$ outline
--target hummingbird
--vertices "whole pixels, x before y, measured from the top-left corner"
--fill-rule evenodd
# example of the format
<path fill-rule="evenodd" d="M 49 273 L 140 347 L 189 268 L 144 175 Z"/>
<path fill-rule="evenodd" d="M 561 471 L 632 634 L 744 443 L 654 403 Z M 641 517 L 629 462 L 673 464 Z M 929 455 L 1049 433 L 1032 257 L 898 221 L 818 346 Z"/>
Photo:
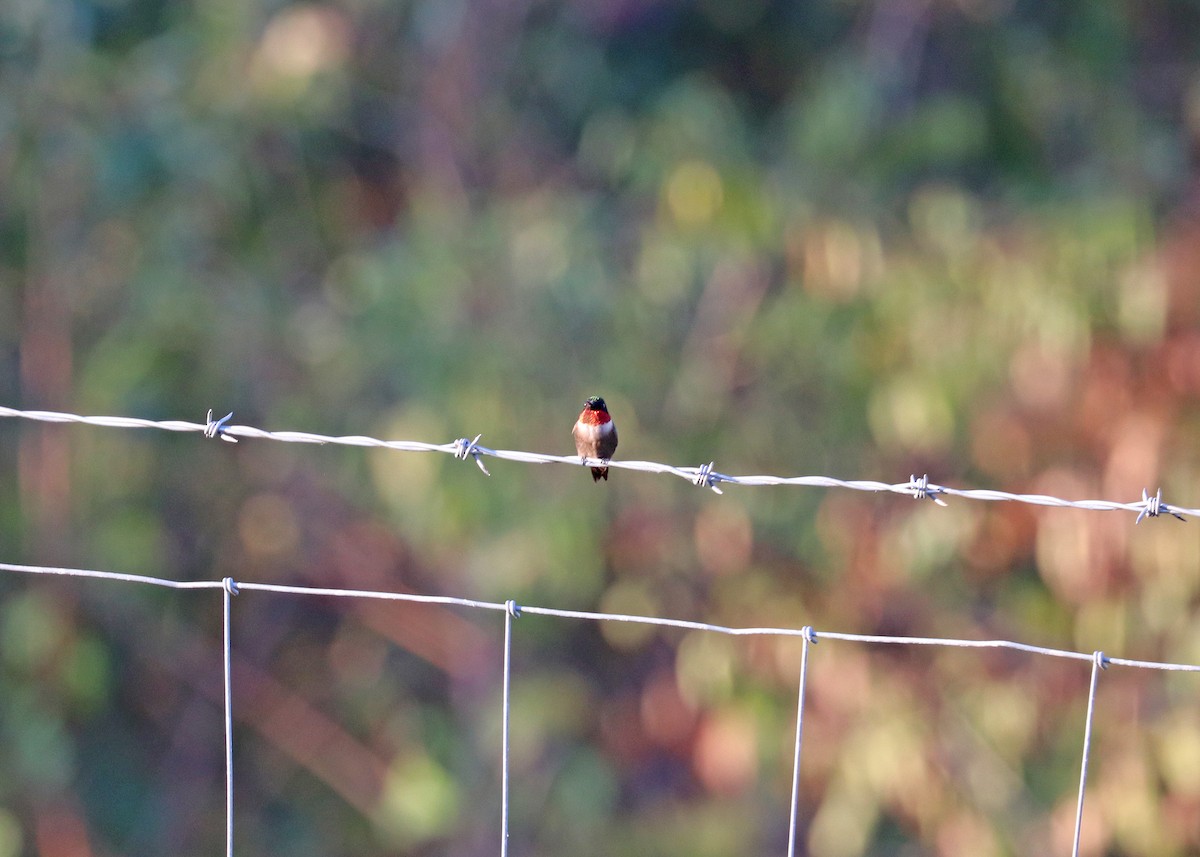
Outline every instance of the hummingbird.
<path fill-rule="evenodd" d="M 573 429 L 573 434 L 578 455 L 583 458 L 610 460 L 617 447 L 618 437 L 616 429 L 603 398 L 596 396 L 588 397 Z M 608 466 L 593 466 L 591 469 L 593 480 L 608 479 Z"/>

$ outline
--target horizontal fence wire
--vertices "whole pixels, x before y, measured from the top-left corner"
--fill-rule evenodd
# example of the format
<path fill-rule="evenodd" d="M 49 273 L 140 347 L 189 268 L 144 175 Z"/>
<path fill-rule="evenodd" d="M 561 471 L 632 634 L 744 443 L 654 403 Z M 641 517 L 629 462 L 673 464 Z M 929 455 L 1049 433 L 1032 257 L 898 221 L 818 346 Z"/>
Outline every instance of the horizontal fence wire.
<path fill-rule="evenodd" d="M 634 460 L 604 460 L 503 449 L 492 449 L 478 444 L 482 435 L 440 444 L 415 441 L 385 440 L 361 435 L 333 436 L 297 431 L 269 431 L 249 426 L 229 424 L 232 413 L 215 421 L 210 410 L 204 423 L 173 420 L 162 421 L 116 416 L 85 416 L 51 411 L 21 410 L 0 406 L 0 416 L 50 423 L 72 423 L 115 428 L 141 428 L 197 433 L 235 443 L 241 438 L 322 445 L 326 444 L 387 449 L 398 451 L 446 453 L 463 460 L 471 457 L 485 474 L 490 475 L 482 459 L 486 457 L 532 464 L 564 464 L 589 467 L 600 465 L 618 469 L 673 475 L 722 494 L 720 485 L 821 487 L 901 494 L 945 505 L 944 496 L 980 501 L 1007 501 L 1031 505 L 1099 511 L 1125 511 L 1137 514 L 1136 524 L 1144 518 L 1169 514 L 1180 520 L 1200 516 L 1200 509 L 1172 505 L 1163 501 L 1160 488 L 1153 495 L 1143 488 L 1141 500 L 1067 499 L 1044 494 L 1014 493 L 999 490 L 957 488 L 930 482 L 927 475 L 911 475 L 906 482 L 891 483 L 869 480 L 849 480 L 826 476 L 727 475 L 714 469 L 715 462 L 694 466 Z"/>
<path fill-rule="evenodd" d="M 230 665 L 231 649 L 230 597 L 253 591 L 289 595 L 389 600 L 452 606 L 504 613 L 501 730 L 501 857 L 507 857 L 509 849 L 509 730 L 511 715 L 511 652 L 514 620 L 523 615 L 538 615 L 562 619 L 632 623 L 737 636 L 772 636 L 801 638 L 803 647 L 798 696 L 787 851 L 788 857 L 795 856 L 805 693 L 810 647 L 825 640 L 889 646 L 924 646 L 977 649 L 1009 649 L 1040 656 L 1090 662 L 1092 667 L 1084 732 L 1072 856 L 1078 857 L 1092 735 L 1092 726 L 1099 672 L 1114 665 L 1147 670 L 1200 672 L 1200 665 L 1114 658 L 1097 651 L 1089 653 L 1001 640 L 980 640 L 864 634 L 819 630 L 812 627 L 739 627 L 654 616 L 571 610 L 506 602 L 385 591 L 275 584 L 232 580 L 175 581 L 166 578 L 108 571 L 0 563 L 0 572 L 99 579 L 183 590 L 221 590 L 223 601 L 223 657 L 226 788 L 226 856 L 233 856 L 234 767 L 233 744 L 233 696 Z"/>
<path fill-rule="evenodd" d="M 812 627 L 739 627 L 658 616 L 563 609 L 550 607 L 447 596 L 386 591 L 276 584 L 237 580 L 175 581 L 158 577 L 107 571 L 0 563 L 0 571 L 39 575 L 69 576 L 129 582 L 174 589 L 222 589 L 232 585 L 234 594 L 251 591 L 298 595 L 387 600 L 460 607 L 490 611 L 604 622 L 631 623 L 736 636 L 773 636 L 831 640 L 889 646 L 911 646 L 983 649 L 1007 649 L 1042 656 L 1091 662 L 1095 652 L 1082 652 L 998 639 L 986 640 L 849 633 L 816 629 Z M 1179 663 L 1107 657 L 1104 664 L 1159 671 L 1200 672 L 1200 664 Z"/>

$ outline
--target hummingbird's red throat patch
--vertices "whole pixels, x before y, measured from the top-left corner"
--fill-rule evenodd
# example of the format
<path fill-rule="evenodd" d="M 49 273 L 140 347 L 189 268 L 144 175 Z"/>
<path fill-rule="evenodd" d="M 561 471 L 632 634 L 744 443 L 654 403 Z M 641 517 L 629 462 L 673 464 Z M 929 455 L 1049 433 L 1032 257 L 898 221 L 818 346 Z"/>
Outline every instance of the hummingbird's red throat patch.
<path fill-rule="evenodd" d="M 608 412 L 597 410 L 592 410 L 585 408 L 580 415 L 579 422 L 589 425 L 602 425 L 611 421 L 611 417 Z"/>

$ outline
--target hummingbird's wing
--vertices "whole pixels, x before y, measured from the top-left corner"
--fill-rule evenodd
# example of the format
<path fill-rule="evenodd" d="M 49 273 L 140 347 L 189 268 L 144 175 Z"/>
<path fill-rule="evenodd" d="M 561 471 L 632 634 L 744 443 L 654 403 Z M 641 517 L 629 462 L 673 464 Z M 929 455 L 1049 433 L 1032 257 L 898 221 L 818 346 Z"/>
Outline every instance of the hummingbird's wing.
<path fill-rule="evenodd" d="M 608 433 L 602 434 L 597 445 L 597 457 L 604 459 L 610 459 L 615 452 L 618 444 L 618 434 L 614 423 L 609 424 L 613 427 Z"/>

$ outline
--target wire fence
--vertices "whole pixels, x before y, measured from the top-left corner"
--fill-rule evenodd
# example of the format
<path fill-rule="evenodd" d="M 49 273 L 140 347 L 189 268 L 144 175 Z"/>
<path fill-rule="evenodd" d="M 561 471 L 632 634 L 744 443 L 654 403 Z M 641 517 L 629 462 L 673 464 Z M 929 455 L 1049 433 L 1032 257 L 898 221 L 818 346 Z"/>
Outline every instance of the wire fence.
<path fill-rule="evenodd" d="M 511 656 L 514 621 L 524 613 L 584 621 L 633 623 L 738 636 L 767 636 L 801 638 L 802 650 L 798 688 L 787 855 L 796 855 L 804 713 L 810 648 L 822 640 L 886 646 L 915 646 L 1014 650 L 1036 656 L 1075 660 L 1091 664 L 1071 857 L 1078 857 L 1092 738 L 1092 726 L 1099 674 L 1111 666 L 1157 671 L 1200 672 L 1200 665 L 1108 657 L 1100 651 L 1086 653 L 1011 641 L 858 634 L 803 627 L 737 627 L 653 616 L 582 611 L 453 597 L 371 590 L 301 586 L 225 580 L 185 581 L 116 572 L 0 563 L 0 571 L 24 574 L 81 577 L 188 590 L 220 590 L 222 595 L 226 794 L 226 854 L 232 857 L 234 792 L 233 709 L 230 612 L 232 596 L 248 592 L 416 602 L 503 613 L 503 625 L 500 855 L 507 857 L 509 840 L 509 732 L 511 713 Z M 295 431 L 271 432 L 248 426 L 228 425 L 231 415 L 215 421 L 210 411 L 205 423 L 78 415 L 0 407 L 0 416 L 48 422 L 199 433 L 230 442 L 250 438 L 299 443 L 378 447 L 401 451 L 449 453 L 463 460 L 471 458 L 488 474 L 481 456 L 530 463 L 559 463 L 585 467 L 600 463 L 611 467 L 675 475 L 720 493 L 719 484 L 816 486 L 904 494 L 945 505 L 944 497 L 1013 502 L 1101 511 L 1137 512 L 1137 521 L 1167 513 L 1181 519 L 1200 516 L 1200 509 L 1187 509 L 1162 503 L 1160 491 L 1151 496 L 1144 490 L 1141 501 L 1071 500 L 1043 495 L 954 488 L 931 483 L 924 476 L 896 484 L 825 477 L 732 476 L 715 471 L 712 463 L 694 468 L 641 461 L 605 461 L 480 447 L 479 436 L 443 444 L 382 440 L 365 436 L 328 436 Z"/>
<path fill-rule="evenodd" d="M 638 460 L 604 460 L 491 448 L 479 444 L 482 435 L 441 444 L 400 440 L 385 440 L 363 435 L 331 436 L 299 431 L 267 431 L 256 427 L 230 424 L 232 413 L 215 420 L 210 409 L 204 424 L 177 420 L 159 421 L 128 417 L 86 416 L 59 412 L 16 409 L 0 406 L 0 416 L 50 423 L 73 423 L 116 428 L 142 428 L 197 433 L 235 443 L 241 438 L 322 445 L 327 444 L 391 449 L 396 451 L 446 453 L 462 460 L 472 458 L 484 474 L 491 476 L 482 459 L 487 457 L 532 464 L 564 464 L 589 467 L 597 465 L 651 473 L 673 475 L 723 494 L 720 485 L 829 487 L 871 492 L 890 492 L 946 505 L 943 496 L 980 501 L 1009 501 L 1032 505 L 1100 511 L 1123 511 L 1137 513 L 1136 524 L 1146 518 L 1169 514 L 1182 521 L 1189 517 L 1200 517 L 1200 508 L 1187 508 L 1164 503 L 1160 488 L 1152 495 L 1144 488 L 1140 500 L 1070 499 L 1041 494 L 1016 493 L 987 489 L 956 488 L 930 482 L 927 475 L 911 475 L 906 482 L 891 483 L 869 480 L 850 480 L 818 475 L 785 477 L 770 475 L 730 475 L 715 470 L 715 461 L 693 467 Z"/>
<path fill-rule="evenodd" d="M 921 646 L 978 649 L 1008 649 L 1036 655 L 1091 663 L 1091 670 L 1080 767 L 1080 777 L 1071 856 L 1078 857 L 1092 736 L 1092 726 L 1099 673 L 1113 666 L 1159 671 L 1200 672 L 1200 665 L 1108 657 L 1101 650 L 1090 653 L 1052 648 L 1005 640 L 982 640 L 861 634 L 819 630 L 812 627 L 737 627 L 653 616 L 570 610 L 541 606 L 453 597 L 372 590 L 332 588 L 236 581 L 232 578 L 207 581 L 181 581 L 118 572 L 0 563 L 0 572 L 92 578 L 185 590 L 220 590 L 222 597 L 225 755 L 226 777 L 226 855 L 233 856 L 234 765 L 233 752 L 233 697 L 231 677 L 231 598 L 247 592 L 418 602 L 503 613 L 501 781 L 500 857 L 508 857 L 510 788 L 509 737 L 511 714 L 511 656 L 514 620 L 526 614 L 587 621 L 632 623 L 737 636 L 767 636 L 801 638 L 802 650 L 798 689 L 787 855 L 795 857 L 800 793 L 800 771 L 809 652 L 820 640 L 894 646 Z"/>

